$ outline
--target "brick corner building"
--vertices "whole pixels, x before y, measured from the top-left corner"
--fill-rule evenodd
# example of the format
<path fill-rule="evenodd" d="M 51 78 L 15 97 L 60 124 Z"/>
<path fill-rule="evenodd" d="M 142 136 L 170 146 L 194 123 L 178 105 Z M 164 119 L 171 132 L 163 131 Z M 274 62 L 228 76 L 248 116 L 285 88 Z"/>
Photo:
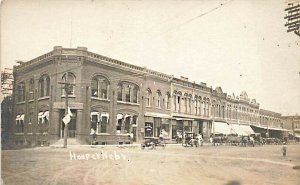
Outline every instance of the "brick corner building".
<path fill-rule="evenodd" d="M 158 137 L 161 131 L 169 142 L 174 142 L 176 137 L 184 132 L 190 132 L 203 135 L 204 139 L 208 139 L 212 134 L 229 134 L 233 133 L 238 134 L 249 134 L 253 133 L 252 127 L 261 127 L 259 116 L 259 105 L 255 99 L 250 99 L 245 91 L 239 96 L 229 95 L 223 92 L 221 86 L 213 89 L 204 83 L 199 84 L 190 82 L 184 77 L 178 78 L 149 69 L 133 65 L 90 52 L 85 47 L 71 48 L 63 48 L 57 45 L 52 51 L 20 65 L 14 67 L 14 91 L 13 95 L 15 123 L 12 128 L 13 139 L 11 142 L 18 145 L 30 145 L 53 144 L 59 142 L 63 136 L 64 124 L 62 120 L 65 108 L 65 93 L 60 82 L 67 81 L 76 84 L 68 93 L 70 107 L 72 114 L 71 121 L 68 125 L 69 130 L 68 137 L 80 144 L 88 144 L 91 140 L 91 129 L 95 130 L 98 144 L 112 144 L 125 143 L 129 141 L 139 142 L 146 137 Z"/>

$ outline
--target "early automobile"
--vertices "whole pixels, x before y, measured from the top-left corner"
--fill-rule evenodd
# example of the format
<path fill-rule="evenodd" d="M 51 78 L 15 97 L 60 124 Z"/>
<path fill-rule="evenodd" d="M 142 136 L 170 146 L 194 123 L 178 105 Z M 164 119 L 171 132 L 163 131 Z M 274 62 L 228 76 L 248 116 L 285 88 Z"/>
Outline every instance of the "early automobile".
<path fill-rule="evenodd" d="M 194 133 L 192 132 L 185 132 L 184 137 L 184 142 L 185 140 L 184 144 L 186 145 L 183 145 L 187 147 L 189 146 L 193 147 L 195 145 L 197 147 L 198 147 L 198 143 L 199 145 L 197 138 L 196 138 Z"/>
<path fill-rule="evenodd" d="M 165 141 L 163 139 L 155 137 L 145 137 L 145 141 L 141 144 L 141 149 L 149 148 L 150 149 L 156 149 L 156 147 L 162 147 L 164 149 L 166 146 Z"/>

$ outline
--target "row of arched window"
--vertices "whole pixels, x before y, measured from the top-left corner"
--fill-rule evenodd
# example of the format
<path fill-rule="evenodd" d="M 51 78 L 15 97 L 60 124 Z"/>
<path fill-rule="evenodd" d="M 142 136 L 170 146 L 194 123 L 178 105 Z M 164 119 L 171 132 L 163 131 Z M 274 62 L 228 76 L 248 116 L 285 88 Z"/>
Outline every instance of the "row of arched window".
<path fill-rule="evenodd" d="M 206 97 L 203 97 L 195 95 L 193 100 L 193 98 L 191 94 L 189 94 L 185 93 L 184 95 L 179 91 L 174 91 L 173 96 L 173 109 L 175 112 L 184 113 L 193 114 L 201 116 L 209 116 L 210 114 L 210 99 Z"/>
<path fill-rule="evenodd" d="M 38 87 L 39 97 L 44 97 L 49 96 L 50 88 L 50 79 L 49 75 L 45 74 L 41 76 L 38 81 Z M 20 82 L 17 86 L 17 101 L 20 102 L 25 101 L 25 96 L 26 94 L 25 87 L 26 89 L 25 82 Z M 29 91 L 28 99 L 31 100 L 35 99 L 34 98 L 34 87 L 35 85 L 34 80 L 32 77 L 29 81 L 28 89 Z"/>
<path fill-rule="evenodd" d="M 45 74 L 41 76 L 38 81 L 38 98 L 47 97 L 50 95 L 50 76 L 47 74 Z M 18 102 L 26 101 L 25 100 L 25 82 L 20 82 L 17 86 L 17 98 Z M 34 97 L 35 82 L 33 78 L 32 77 L 29 81 L 28 90 L 29 92 L 28 99 L 33 101 Z M 73 73 L 69 72 L 65 74 L 64 74 L 62 78 L 62 81 L 65 82 L 69 82 L 75 84 L 75 76 Z M 69 86 L 68 94 L 70 95 L 74 95 L 74 86 Z M 62 95 L 66 94 L 65 93 L 64 89 L 62 89 Z"/>
<path fill-rule="evenodd" d="M 153 96 L 151 89 L 148 88 L 145 100 L 146 106 L 149 107 L 163 108 L 163 104 L 166 110 L 171 108 L 170 102 L 171 96 L 169 92 L 168 91 L 165 95 L 165 98 L 162 97 L 162 94 L 160 90 L 158 90 L 155 92 L 155 96 Z"/>
<path fill-rule="evenodd" d="M 245 121 L 257 122 L 258 120 L 258 110 L 249 109 L 249 112 L 247 112 L 243 111 L 241 106 L 228 104 L 227 103 L 227 107 L 225 103 L 222 104 L 221 102 L 217 103 L 214 101 L 213 100 L 212 107 L 212 116 L 215 117 L 231 119 L 237 119 Z"/>
<path fill-rule="evenodd" d="M 266 116 L 259 116 L 260 122 L 260 124 L 264 125 L 275 126 L 281 126 L 281 119 L 279 118 L 270 117 Z"/>

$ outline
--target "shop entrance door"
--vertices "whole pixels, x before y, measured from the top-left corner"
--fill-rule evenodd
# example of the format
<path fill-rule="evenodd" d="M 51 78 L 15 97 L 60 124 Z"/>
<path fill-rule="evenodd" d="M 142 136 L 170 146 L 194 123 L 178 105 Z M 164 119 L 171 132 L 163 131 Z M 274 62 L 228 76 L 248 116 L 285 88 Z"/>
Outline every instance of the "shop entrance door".
<path fill-rule="evenodd" d="M 68 125 L 68 138 L 75 138 L 76 136 L 76 110 L 71 110 L 72 115 L 71 118 L 70 122 L 66 125 Z M 63 110 L 61 110 L 60 113 L 60 121 L 61 119 L 60 126 L 60 137 L 63 138 L 64 138 L 64 133 L 65 123 L 61 120 L 63 119 L 65 115 L 65 111 Z"/>

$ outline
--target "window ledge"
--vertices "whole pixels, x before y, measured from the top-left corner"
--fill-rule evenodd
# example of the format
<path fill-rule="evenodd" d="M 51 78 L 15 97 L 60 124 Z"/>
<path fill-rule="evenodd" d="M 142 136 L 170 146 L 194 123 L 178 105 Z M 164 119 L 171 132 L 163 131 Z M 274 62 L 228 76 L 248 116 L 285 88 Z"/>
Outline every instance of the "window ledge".
<path fill-rule="evenodd" d="M 24 135 L 24 133 L 15 133 L 15 135 Z"/>
<path fill-rule="evenodd" d="M 68 95 L 68 98 L 76 98 L 76 96 L 74 95 Z M 61 98 L 65 98 L 65 95 L 61 95 Z"/>
<path fill-rule="evenodd" d="M 111 135 L 108 133 L 96 133 L 96 135 Z"/>
<path fill-rule="evenodd" d="M 39 100 L 49 99 L 51 97 L 49 96 L 44 96 L 46 97 L 41 97 L 37 99 Z"/>
<path fill-rule="evenodd" d="M 21 101 L 16 103 L 17 105 L 24 104 L 25 104 L 25 101 Z"/>
<path fill-rule="evenodd" d="M 104 101 L 110 102 L 110 99 L 107 99 L 95 97 L 91 97 L 91 99 L 95 100 Z"/>
<path fill-rule="evenodd" d="M 33 135 L 33 133 L 27 133 L 27 135 Z"/>
<path fill-rule="evenodd" d="M 34 102 L 34 99 L 32 99 L 27 101 L 30 103 L 31 102 Z"/>
<path fill-rule="evenodd" d="M 123 104 L 134 105 L 139 106 L 141 104 L 131 102 L 117 101 L 117 103 Z"/>

